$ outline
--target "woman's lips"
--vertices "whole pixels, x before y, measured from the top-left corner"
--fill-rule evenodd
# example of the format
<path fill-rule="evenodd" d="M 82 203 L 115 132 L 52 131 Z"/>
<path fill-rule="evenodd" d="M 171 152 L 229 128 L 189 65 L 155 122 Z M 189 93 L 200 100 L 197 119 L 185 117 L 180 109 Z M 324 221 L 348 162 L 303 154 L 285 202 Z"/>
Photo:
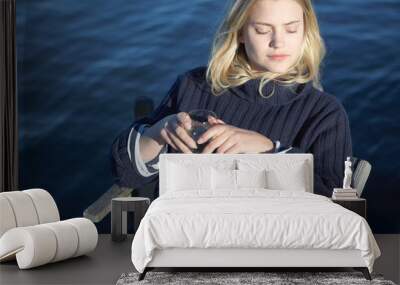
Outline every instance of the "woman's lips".
<path fill-rule="evenodd" d="M 272 56 L 268 56 L 269 58 L 275 61 L 282 61 L 288 58 L 288 55 L 274 55 Z"/>

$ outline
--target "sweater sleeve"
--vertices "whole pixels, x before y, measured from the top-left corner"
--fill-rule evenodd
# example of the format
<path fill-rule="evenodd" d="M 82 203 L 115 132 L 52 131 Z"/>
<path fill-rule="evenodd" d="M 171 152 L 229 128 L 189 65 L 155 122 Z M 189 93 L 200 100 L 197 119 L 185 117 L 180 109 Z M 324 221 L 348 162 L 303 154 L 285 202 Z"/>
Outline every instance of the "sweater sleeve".
<path fill-rule="evenodd" d="M 158 164 L 159 160 L 159 155 L 162 153 L 166 153 L 168 149 L 168 144 L 165 144 L 158 155 L 150 161 L 144 162 L 141 156 L 139 142 L 140 144 L 140 138 L 144 131 L 150 125 L 144 124 L 139 127 L 138 133 L 137 131 L 135 142 L 131 142 L 130 138 L 128 138 L 128 144 L 127 149 L 129 156 L 130 160 L 135 163 L 141 175 L 147 177 L 154 174 L 158 172 L 159 166 Z M 132 161 L 131 149 L 131 145 L 135 152 L 134 159 Z M 134 129 L 131 129 L 131 135 L 134 131 Z"/>
<path fill-rule="evenodd" d="M 178 113 L 178 97 L 181 92 L 183 77 L 179 75 L 178 77 L 170 89 L 157 108 L 148 116 L 133 122 L 119 133 L 112 143 L 110 153 L 111 170 L 114 182 L 121 187 L 139 188 L 158 179 L 158 172 L 153 173 L 153 175 L 143 175 L 143 171 L 139 170 L 135 154 L 137 153 L 135 150 L 137 136 L 142 125 L 152 126 L 160 120 L 169 115 Z M 153 165 L 158 158 L 158 155 L 156 158 L 146 164 L 146 166 Z"/>
<path fill-rule="evenodd" d="M 330 122 L 325 127 L 316 132 L 315 139 L 311 145 L 310 151 L 314 156 L 314 193 L 330 197 L 332 196 L 333 188 L 337 187 L 338 188 L 342 187 L 344 172 L 344 162 L 348 156 L 352 156 L 352 145 L 350 129 L 348 118 L 344 108 L 340 106 L 339 110 L 333 113 L 328 117 L 323 119 L 326 122 Z"/>

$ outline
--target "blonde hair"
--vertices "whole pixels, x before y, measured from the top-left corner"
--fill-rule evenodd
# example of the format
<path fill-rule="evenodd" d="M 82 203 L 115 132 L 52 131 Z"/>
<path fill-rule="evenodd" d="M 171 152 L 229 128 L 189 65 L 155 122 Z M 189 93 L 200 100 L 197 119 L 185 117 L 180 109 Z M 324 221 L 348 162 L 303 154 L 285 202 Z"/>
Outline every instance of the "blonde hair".
<path fill-rule="evenodd" d="M 212 93 L 217 96 L 227 88 L 241 85 L 249 80 L 256 78 L 261 78 L 259 89 L 259 93 L 263 98 L 262 90 L 265 84 L 274 80 L 288 85 L 294 83 L 305 83 L 312 80 L 315 88 L 323 90 L 320 83 L 320 65 L 325 55 L 326 51 L 325 46 L 320 34 L 317 18 L 310 0 L 294 0 L 303 8 L 304 26 L 304 38 L 300 55 L 295 64 L 284 73 L 276 73 L 268 71 L 253 71 L 248 62 L 244 48 L 239 42 L 239 33 L 246 22 L 251 8 L 257 0 L 234 0 L 218 29 L 214 38 L 210 58 L 208 64 L 206 76 L 208 82 L 211 86 Z M 273 92 L 267 96 L 272 96 Z"/>

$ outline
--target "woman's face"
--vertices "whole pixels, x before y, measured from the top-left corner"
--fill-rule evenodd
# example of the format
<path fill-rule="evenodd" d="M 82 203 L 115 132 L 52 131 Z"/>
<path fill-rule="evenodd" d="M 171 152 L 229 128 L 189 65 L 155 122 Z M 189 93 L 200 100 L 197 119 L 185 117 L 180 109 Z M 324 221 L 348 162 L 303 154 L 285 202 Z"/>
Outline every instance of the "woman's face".
<path fill-rule="evenodd" d="M 258 0 L 251 9 L 248 19 L 243 28 L 242 32 L 239 36 L 239 41 L 244 44 L 249 63 L 254 70 L 284 73 L 294 64 L 300 55 L 304 32 L 303 11 L 301 6 L 295 0 Z M 286 55 L 282 57 L 276 57 L 276 55 Z"/>

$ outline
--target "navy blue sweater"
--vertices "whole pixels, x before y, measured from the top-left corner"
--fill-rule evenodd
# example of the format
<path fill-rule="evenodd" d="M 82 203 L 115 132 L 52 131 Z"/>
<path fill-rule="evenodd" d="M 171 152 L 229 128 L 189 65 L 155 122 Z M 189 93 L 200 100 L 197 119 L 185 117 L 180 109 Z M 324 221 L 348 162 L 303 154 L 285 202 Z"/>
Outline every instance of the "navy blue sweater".
<path fill-rule="evenodd" d="M 272 82 L 267 83 L 263 90 L 263 95 L 268 95 L 274 89 L 274 95 L 267 99 L 260 96 L 258 90 L 260 79 L 253 79 L 240 86 L 228 88 L 219 96 L 213 95 L 205 77 L 206 67 L 198 67 L 178 76 L 176 80 L 160 104 L 149 116 L 131 123 L 115 138 L 111 150 L 111 158 L 112 172 L 116 183 L 122 187 L 139 188 L 158 179 L 158 173 L 144 177 L 138 169 L 134 158 L 136 137 L 138 132 L 130 132 L 133 127 L 136 131 L 142 123 L 152 125 L 166 116 L 183 111 L 187 112 L 193 109 L 206 109 L 214 111 L 218 117 L 226 123 L 241 128 L 259 132 L 274 141 L 279 140 L 284 146 L 293 146 L 289 152 L 300 153 L 312 153 L 314 157 L 314 193 L 330 197 L 334 187 L 342 187 L 344 172 L 344 162 L 347 156 L 352 156 L 352 146 L 350 130 L 347 114 L 340 102 L 333 96 L 314 88 L 311 81 L 307 83 L 294 85 L 294 93 L 288 87 Z M 168 148 L 168 152 L 175 152 L 173 148 Z M 153 161 L 145 165 L 152 165 Z M 128 138 L 131 133 L 128 144 Z"/>

